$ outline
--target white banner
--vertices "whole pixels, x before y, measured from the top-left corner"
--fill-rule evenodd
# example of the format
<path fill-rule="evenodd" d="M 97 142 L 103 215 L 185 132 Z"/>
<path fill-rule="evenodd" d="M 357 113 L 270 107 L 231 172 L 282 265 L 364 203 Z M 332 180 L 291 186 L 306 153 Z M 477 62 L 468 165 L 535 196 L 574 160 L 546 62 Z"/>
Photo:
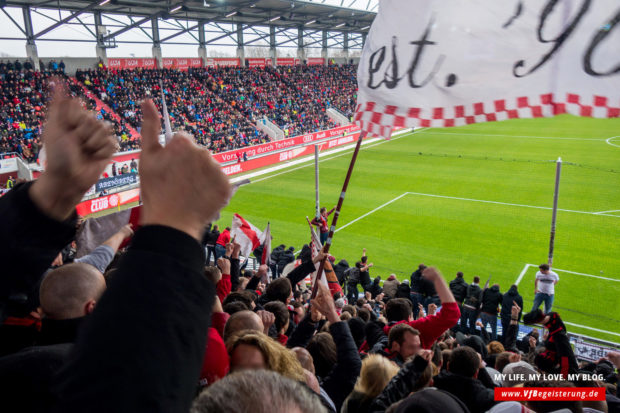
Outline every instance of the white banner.
<path fill-rule="evenodd" d="M 0 159 L 0 173 L 4 174 L 5 173 L 9 173 L 18 171 L 17 170 L 17 162 L 16 158 L 10 158 L 6 159 Z"/>
<path fill-rule="evenodd" d="M 393 127 L 444 127 L 507 119 L 552 116 L 563 113 L 601 118 L 620 117 L 620 3 L 616 0 L 467 0 L 382 0 L 366 41 L 358 69 L 359 94 L 356 121 L 368 133 L 389 137 Z"/>

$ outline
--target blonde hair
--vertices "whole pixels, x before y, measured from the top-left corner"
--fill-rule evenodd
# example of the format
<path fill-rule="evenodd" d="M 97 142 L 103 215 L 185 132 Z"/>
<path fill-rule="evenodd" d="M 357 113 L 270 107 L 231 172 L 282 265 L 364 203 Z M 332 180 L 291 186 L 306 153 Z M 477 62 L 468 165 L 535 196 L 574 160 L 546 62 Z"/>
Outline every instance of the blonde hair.
<path fill-rule="evenodd" d="M 492 341 L 487 344 L 487 349 L 489 354 L 497 354 L 501 353 L 505 351 L 504 346 L 498 341 Z"/>
<path fill-rule="evenodd" d="M 272 371 L 276 372 L 288 378 L 299 381 L 305 382 L 305 376 L 303 368 L 293 352 L 275 341 L 271 338 L 263 333 L 252 330 L 243 330 L 229 339 L 226 344 L 227 350 L 231 358 L 235 349 L 242 344 L 253 346 L 259 350 L 265 359 L 266 369 Z"/>
<path fill-rule="evenodd" d="M 354 388 L 355 391 L 365 394 L 367 398 L 373 399 L 379 395 L 391 380 L 399 371 L 399 367 L 388 359 L 378 354 L 372 354 L 363 360 L 360 375 Z"/>

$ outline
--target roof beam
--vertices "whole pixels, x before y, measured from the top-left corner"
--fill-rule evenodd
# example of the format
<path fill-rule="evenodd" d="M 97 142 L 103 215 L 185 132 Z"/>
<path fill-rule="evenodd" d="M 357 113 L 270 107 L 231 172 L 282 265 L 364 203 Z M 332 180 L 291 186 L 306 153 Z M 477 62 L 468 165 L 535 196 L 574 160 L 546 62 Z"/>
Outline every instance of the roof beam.
<path fill-rule="evenodd" d="M 82 14 L 93 9 L 98 5 L 98 1 L 96 1 L 91 3 L 87 6 L 71 14 L 65 18 L 60 20 L 43 30 L 33 36 L 33 39 L 37 39 L 55 29 L 72 20 Z"/>
<path fill-rule="evenodd" d="M 195 25 L 190 27 L 185 28 L 175 33 L 160 40 L 161 43 L 164 43 L 166 41 L 191 31 L 197 29 L 200 25 L 202 23 L 199 23 Z"/>
<path fill-rule="evenodd" d="M 154 17 L 157 17 L 159 14 L 159 12 L 152 15 L 139 20 L 119 30 L 104 37 L 104 40 L 108 40 L 126 32 L 145 23 L 149 21 Z"/>

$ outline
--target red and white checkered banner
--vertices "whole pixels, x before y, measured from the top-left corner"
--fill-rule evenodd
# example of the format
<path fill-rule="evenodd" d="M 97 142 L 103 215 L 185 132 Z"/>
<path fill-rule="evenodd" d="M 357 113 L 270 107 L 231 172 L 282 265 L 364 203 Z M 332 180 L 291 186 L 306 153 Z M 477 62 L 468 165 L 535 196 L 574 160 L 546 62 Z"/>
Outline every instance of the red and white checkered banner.
<path fill-rule="evenodd" d="M 401 127 L 445 127 L 516 118 L 548 117 L 563 113 L 600 118 L 620 117 L 620 3 L 616 0 L 577 0 L 571 1 L 549 0 L 382 0 L 364 46 L 358 70 L 359 93 L 355 121 L 370 134 L 389 138 L 393 129 Z"/>

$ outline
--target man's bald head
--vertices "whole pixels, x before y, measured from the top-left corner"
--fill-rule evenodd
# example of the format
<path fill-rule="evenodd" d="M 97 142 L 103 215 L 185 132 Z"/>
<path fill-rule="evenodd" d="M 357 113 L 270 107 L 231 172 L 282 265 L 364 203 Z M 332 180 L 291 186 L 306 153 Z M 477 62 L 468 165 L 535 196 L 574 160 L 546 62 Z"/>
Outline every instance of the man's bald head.
<path fill-rule="evenodd" d="M 224 330 L 224 341 L 226 341 L 236 333 L 243 330 L 251 330 L 263 332 L 264 327 L 260 317 L 252 311 L 247 310 L 234 313 L 227 321 Z"/>
<path fill-rule="evenodd" d="M 294 347 L 292 350 L 296 357 L 299 361 L 303 368 L 315 375 L 315 369 L 312 355 L 305 348 L 301 347 Z"/>
<path fill-rule="evenodd" d="M 47 274 L 41 284 L 39 293 L 41 307 L 46 317 L 53 319 L 60 320 L 82 317 L 90 313 L 106 288 L 105 280 L 102 274 L 94 267 L 88 264 L 78 263 L 73 263 L 61 267 Z"/>

